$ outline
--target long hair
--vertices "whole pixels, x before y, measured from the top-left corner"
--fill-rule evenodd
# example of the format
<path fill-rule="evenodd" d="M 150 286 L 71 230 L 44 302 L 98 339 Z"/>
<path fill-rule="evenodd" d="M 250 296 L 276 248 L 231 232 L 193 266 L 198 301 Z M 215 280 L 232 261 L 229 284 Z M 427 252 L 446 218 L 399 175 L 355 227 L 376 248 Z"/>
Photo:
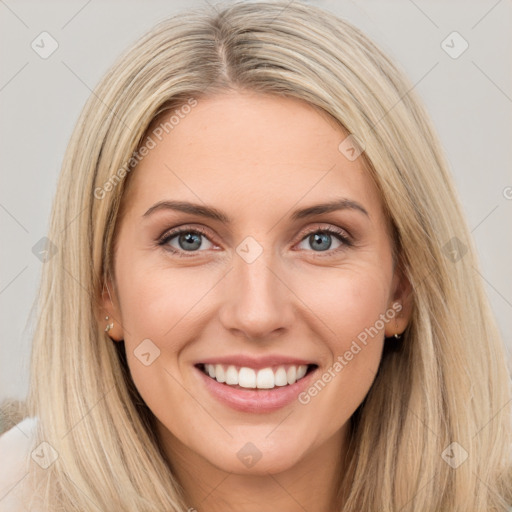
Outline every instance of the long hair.
<path fill-rule="evenodd" d="M 65 155 L 52 212 L 48 236 L 56 252 L 44 265 L 38 300 L 38 319 L 34 336 L 29 399 L 30 414 L 39 417 L 38 442 L 47 441 L 60 456 L 46 471 L 37 470 L 38 488 L 45 502 L 44 511 L 187 511 L 182 490 L 156 438 L 151 415 L 132 383 L 121 346 L 110 341 L 97 314 L 106 277 L 113 276 L 113 257 L 116 229 L 123 195 L 155 119 L 218 92 L 238 89 L 301 99 L 329 114 L 341 128 L 364 143 L 363 157 L 392 224 L 397 261 L 412 286 L 412 318 L 396 351 L 385 351 L 373 385 L 353 417 L 346 473 L 340 476 L 340 512 L 413 511 L 504 511 L 512 501 L 511 449 L 511 393 L 503 346 L 478 273 L 474 249 L 441 147 L 425 109 L 400 69 L 363 33 L 346 21 L 303 2 L 232 3 L 219 11 L 194 9 L 159 23 L 120 58 L 99 83 L 83 109 Z"/>

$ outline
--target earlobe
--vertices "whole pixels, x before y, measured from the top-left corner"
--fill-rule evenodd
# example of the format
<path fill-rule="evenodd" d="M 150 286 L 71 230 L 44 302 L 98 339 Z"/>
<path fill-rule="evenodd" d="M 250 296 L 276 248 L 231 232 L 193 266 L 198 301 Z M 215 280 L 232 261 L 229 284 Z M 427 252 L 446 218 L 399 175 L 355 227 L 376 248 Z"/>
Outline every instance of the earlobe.
<path fill-rule="evenodd" d="M 394 288 L 393 297 L 390 306 L 390 311 L 394 311 L 393 320 L 387 323 L 385 330 L 385 336 L 394 338 L 395 339 L 401 339 L 403 334 L 409 323 L 412 311 L 412 287 L 408 279 L 402 269 L 398 270 L 394 280 L 396 284 Z"/>
<path fill-rule="evenodd" d="M 392 338 L 398 340 L 402 339 L 402 334 L 405 329 L 401 320 L 402 313 L 403 309 L 403 305 L 400 299 L 393 302 L 386 312 L 385 316 L 388 320 L 386 324 L 385 331 L 385 338 Z"/>
<path fill-rule="evenodd" d="M 114 326 L 114 322 L 112 321 L 111 323 L 107 323 L 107 326 L 105 328 L 105 332 L 109 332 Z M 109 321 L 111 317 L 107 316 L 105 317 L 105 321 Z"/>
<path fill-rule="evenodd" d="M 102 312 L 100 327 L 113 341 L 119 341 L 123 339 L 123 332 L 119 316 L 120 318 L 119 310 L 117 306 L 117 301 L 114 293 L 111 294 L 111 289 L 113 290 L 112 282 L 108 280 L 104 282 L 101 298 Z"/>

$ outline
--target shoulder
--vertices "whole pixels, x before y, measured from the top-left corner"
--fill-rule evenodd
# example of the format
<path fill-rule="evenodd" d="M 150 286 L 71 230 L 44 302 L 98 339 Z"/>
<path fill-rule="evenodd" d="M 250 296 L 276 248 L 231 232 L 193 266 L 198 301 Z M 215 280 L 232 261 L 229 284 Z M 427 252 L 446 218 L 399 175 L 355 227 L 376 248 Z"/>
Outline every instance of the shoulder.
<path fill-rule="evenodd" d="M 37 418 L 27 418 L 22 421 L 0 436 L 0 512 L 15 512 L 25 510 L 22 504 L 21 500 L 23 493 L 24 481 L 28 480 L 30 460 L 36 437 L 37 423 Z"/>

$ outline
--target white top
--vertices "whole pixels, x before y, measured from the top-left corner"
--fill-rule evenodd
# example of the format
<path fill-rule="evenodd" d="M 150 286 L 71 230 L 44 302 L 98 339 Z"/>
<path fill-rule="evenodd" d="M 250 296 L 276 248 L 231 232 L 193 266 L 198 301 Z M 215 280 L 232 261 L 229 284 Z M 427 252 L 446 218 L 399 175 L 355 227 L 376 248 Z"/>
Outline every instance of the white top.
<path fill-rule="evenodd" d="M 0 512 L 26 512 L 27 509 L 22 505 L 22 500 L 28 479 L 28 469 L 32 459 L 32 450 L 34 450 L 37 421 L 37 418 L 26 418 L 8 431 L 0 436 Z"/>

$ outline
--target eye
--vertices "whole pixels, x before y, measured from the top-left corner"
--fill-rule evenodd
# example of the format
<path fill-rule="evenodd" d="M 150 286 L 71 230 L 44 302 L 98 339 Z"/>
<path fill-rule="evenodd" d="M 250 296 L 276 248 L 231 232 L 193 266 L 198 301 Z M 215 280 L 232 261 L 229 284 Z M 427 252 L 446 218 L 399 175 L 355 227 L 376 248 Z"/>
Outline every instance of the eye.
<path fill-rule="evenodd" d="M 188 255 L 183 253 L 203 252 L 198 250 L 204 246 L 203 241 L 206 239 L 209 244 L 213 246 L 212 242 L 208 238 L 206 232 L 201 228 L 195 227 L 197 228 L 188 228 L 176 229 L 169 232 L 165 233 L 158 243 L 158 245 L 162 246 L 167 250 L 179 256 L 187 257 Z M 206 247 L 206 249 L 210 249 L 213 247 Z M 174 245 L 170 243 L 174 241 Z"/>
<path fill-rule="evenodd" d="M 189 228 L 185 227 L 180 227 L 167 232 L 158 240 L 158 245 L 164 247 L 164 249 L 180 257 L 191 257 L 196 253 L 211 249 L 216 246 L 210 241 L 207 231 L 200 227 Z M 337 252 L 353 245 L 347 233 L 342 229 L 330 226 L 331 227 L 311 229 L 303 236 L 299 245 L 304 243 L 309 244 L 312 249 L 305 248 L 306 251 L 311 251 L 315 253 L 319 256 L 329 256 Z M 336 247 L 332 248 L 333 240 L 334 237 Z"/>
<path fill-rule="evenodd" d="M 313 248 L 313 252 L 326 252 L 330 255 L 352 245 L 352 243 L 345 231 L 341 229 L 333 227 L 311 230 L 305 235 L 301 241 L 301 243 L 305 243 L 309 245 Z M 332 242 L 334 236 L 337 247 L 332 248 Z"/>

